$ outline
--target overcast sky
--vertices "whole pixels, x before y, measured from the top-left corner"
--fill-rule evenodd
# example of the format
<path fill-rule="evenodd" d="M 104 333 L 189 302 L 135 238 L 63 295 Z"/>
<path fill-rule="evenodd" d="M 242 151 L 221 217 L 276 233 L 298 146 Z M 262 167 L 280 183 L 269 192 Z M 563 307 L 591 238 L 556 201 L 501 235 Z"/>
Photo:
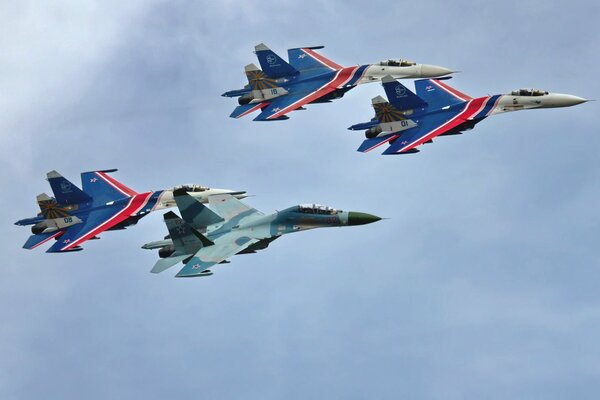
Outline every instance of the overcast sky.
<path fill-rule="evenodd" d="M 490 118 L 465 135 L 441 138 L 414 155 L 396 157 L 356 153 L 363 134 L 345 129 L 372 116 L 370 99 L 384 91 L 377 83 L 358 87 L 333 104 L 313 105 L 284 122 L 262 123 L 227 118 L 237 102 L 219 96 L 246 83 L 242 66 L 255 61 L 252 47 L 262 41 L 284 57 L 290 47 L 325 45 L 322 54 L 344 66 L 400 57 L 463 71 L 448 83 L 473 96 L 506 92 L 524 86 L 597 99 L 598 95 L 600 5 L 591 1 L 416 2 L 358 1 L 281 1 L 163 2 L 135 1 L 0 2 L 0 168 L 3 265 L 0 284 L 0 399 L 212 398 L 216 399 L 397 398 L 422 399 L 596 399 L 600 388 L 600 214 L 600 139 L 597 101 L 571 108 L 513 113 Z M 248 203 L 266 212 L 310 201 L 391 218 L 368 226 L 310 231 L 280 239 L 260 254 L 236 256 L 209 278 L 175 279 L 176 268 L 157 275 L 148 273 L 158 254 L 139 247 L 166 234 L 160 213 L 154 213 L 129 230 L 105 233 L 74 254 L 45 254 L 45 248 L 21 250 L 30 230 L 12 224 L 38 212 L 34 196 L 50 190 L 44 174 L 54 168 L 79 185 L 80 171 L 119 168 L 113 177 L 141 192 L 189 182 L 251 192 Z"/>

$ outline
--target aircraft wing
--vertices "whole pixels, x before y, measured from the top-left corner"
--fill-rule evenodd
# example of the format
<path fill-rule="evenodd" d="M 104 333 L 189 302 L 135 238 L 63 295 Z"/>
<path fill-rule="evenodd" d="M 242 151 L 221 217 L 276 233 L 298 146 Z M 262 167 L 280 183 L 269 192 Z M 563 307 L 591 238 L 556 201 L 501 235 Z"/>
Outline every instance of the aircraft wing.
<path fill-rule="evenodd" d="M 422 119 L 417 121 L 418 127 L 405 131 L 385 150 L 383 154 L 398 154 L 416 152 L 416 147 L 438 136 L 448 132 L 462 124 L 480 111 L 486 98 L 478 98 L 467 101 L 463 108 L 458 109 L 454 114 L 448 113 L 440 113 L 428 115 Z"/>
<path fill-rule="evenodd" d="M 206 270 L 214 265 L 218 264 L 254 244 L 260 241 L 260 239 L 248 237 L 245 232 L 237 232 L 233 231 L 222 236 L 215 240 L 214 245 L 203 247 L 196 253 L 176 275 L 178 277 L 192 277 L 196 276 L 207 275 Z"/>
<path fill-rule="evenodd" d="M 96 209 L 89 213 L 82 223 L 70 226 L 64 230 L 64 234 L 60 236 L 54 245 L 49 248 L 46 252 L 62 252 L 80 250 L 80 245 L 84 242 L 113 227 L 126 219 L 133 214 L 143 206 L 152 193 L 145 193 L 130 198 L 128 202 L 123 205 L 117 204 Z"/>
<path fill-rule="evenodd" d="M 56 237 L 61 235 L 64 231 L 63 230 L 53 231 L 54 232 L 35 234 L 31 235 L 23 246 L 23 248 L 28 249 L 33 249 L 43 244 Z"/>
<path fill-rule="evenodd" d="M 242 217 L 253 215 L 259 216 L 264 214 L 242 202 L 230 194 L 218 194 L 214 195 L 208 196 L 209 206 L 217 215 L 227 221 L 239 216 Z"/>

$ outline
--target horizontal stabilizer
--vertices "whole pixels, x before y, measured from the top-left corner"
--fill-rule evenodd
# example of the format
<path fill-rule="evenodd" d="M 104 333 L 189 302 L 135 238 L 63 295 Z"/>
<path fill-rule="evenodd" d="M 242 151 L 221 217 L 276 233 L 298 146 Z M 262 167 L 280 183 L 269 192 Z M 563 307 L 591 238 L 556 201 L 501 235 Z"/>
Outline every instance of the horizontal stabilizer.
<path fill-rule="evenodd" d="M 275 79 L 295 75 L 299 72 L 279 56 L 265 45 L 261 43 L 255 47 L 255 52 L 264 73 L 267 77 Z"/>
<path fill-rule="evenodd" d="M 206 246 L 210 246 L 214 243 L 198 232 L 186 222 L 171 211 L 168 211 L 164 216 L 164 220 L 175 248 L 175 252 L 179 254 L 193 254 L 203 247 Z"/>
<path fill-rule="evenodd" d="M 186 254 L 188 255 L 183 255 L 171 257 L 164 258 L 157 261 L 151 271 L 153 273 L 160 273 L 182 261 L 192 256 L 194 254 Z"/>
<path fill-rule="evenodd" d="M 56 171 L 53 170 L 47 173 L 47 179 L 51 187 L 57 202 L 62 205 L 71 205 L 91 202 L 91 197 Z"/>
<path fill-rule="evenodd" d="M 382 79 L 382 83 L 389 101 L 396 109 L 402 111 L 423 108 L 427 106 L 427 102 L 416 95 L 402 84 L 389 75 L 387 75 Z"/>
<path fill-rule="evenodd" d="M 23 246 L 24 249 L 28 249 L 30 250 L 35 248 L 51 240 L 52 239 L 57 237 L 64 232 L 60 230 L 56 231 L 45 233 L 31 235 Z"/>
<path fill-rule="evenodd" d="M 266 106 L 270 103 L 266 102 L 262 102 L 260 103 L 251 103 L 243 105 L 237 106 L 230 115 L 231 118 L 240 118 L 251 113 L 260 109 Z"/>
<path fill-rule="evenodd" d="M 364 140 L 360 147 L 357 150 L 357 151 L 365 153 L 370 151 L 376 148 L 397 138 L 401 135 L 398 134 L 391 134 L 381 137 L 373 138 Z"/>

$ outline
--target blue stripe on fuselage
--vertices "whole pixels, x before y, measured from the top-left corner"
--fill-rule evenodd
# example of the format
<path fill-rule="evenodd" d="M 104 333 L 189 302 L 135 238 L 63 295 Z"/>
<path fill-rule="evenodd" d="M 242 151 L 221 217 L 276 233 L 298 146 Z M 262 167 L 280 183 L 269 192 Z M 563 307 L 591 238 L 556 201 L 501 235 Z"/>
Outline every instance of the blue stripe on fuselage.
<path fill-rule="evenodd" d="M 487 115 L 491 110 L 498 99 L 501 95 L 495 95 L 488 98 L 486 103 L 483 109 L 475 116 L 471 119 L 478 119 L 485 118 Z"/>
<path fill-rule="evenodd" d="M 361 65 L 355 72 L 353 76 L 344 86 L 354 86 L 356 83 L 362 76 L 364 72 L 369 65 Z"/>
<path fill-rule="evenodd" d="M 157 191 L 153 192 L 145 206 L 138 213 L 138 214 L 142 212 L 145 213 L 149 213 L 155 206 L 164 190 L 159 190 L 161 191 Z"/>

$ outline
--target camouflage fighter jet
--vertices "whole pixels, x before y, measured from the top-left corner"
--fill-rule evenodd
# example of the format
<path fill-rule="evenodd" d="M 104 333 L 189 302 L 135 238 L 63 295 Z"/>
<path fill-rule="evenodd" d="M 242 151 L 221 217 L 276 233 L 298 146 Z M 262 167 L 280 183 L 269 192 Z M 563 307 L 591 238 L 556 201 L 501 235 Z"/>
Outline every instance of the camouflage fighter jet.
<path fill-rule="evenodd" d="M 382 219 L 374 215 L 358 212 L 347 212 L 319 205 L 303 205 L 295 206 L 267 215 L 245 204 L 228 194 L 211 195 L 207 198 L 210 209 L 183 191 L 178 190 L 174 192 L 175 200 L 183 218 L 178 217 L 172 210 L 164 215 L 164 221 L 170 234 L 163 240 L 144 244 L 143 249 L 159 249 L 159 258 L 150 272 L 159 273 L 182 261 L 186 265 L 177 273 L 176 277 L 192 277 L 213 275 L 209 268 L 221 263 L 227 263 L 227 259 L 234 255 L 252 253 L 266 248 L 273 241 L 285 234 L 321 227 L 337 227 L 368 224 Z"/>

